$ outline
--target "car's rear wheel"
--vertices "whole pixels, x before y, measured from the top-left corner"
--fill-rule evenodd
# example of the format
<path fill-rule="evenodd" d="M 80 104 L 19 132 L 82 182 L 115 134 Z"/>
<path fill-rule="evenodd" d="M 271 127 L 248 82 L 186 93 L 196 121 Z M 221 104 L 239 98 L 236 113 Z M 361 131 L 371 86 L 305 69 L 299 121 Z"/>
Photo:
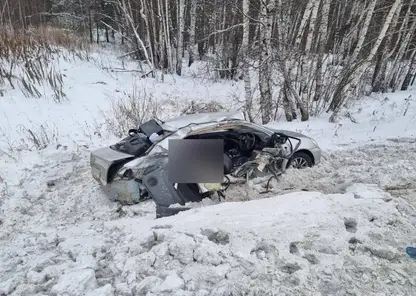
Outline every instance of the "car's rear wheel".
<path fill-rule="evenodd" d="M 307 153 L 303 152 L 296 152 L 292 157 L 289 164 L 290 167 L 298 169 L 303 169 L 314 166 L 313 165 L 313 163 L 312 159 Z"/>

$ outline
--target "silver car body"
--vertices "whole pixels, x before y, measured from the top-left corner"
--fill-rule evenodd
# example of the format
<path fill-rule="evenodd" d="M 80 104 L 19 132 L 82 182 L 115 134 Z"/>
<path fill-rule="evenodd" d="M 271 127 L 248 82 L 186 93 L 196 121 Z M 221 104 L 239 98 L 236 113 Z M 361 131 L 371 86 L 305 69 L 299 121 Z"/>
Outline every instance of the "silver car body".
<path fill-rule="evenodd" d="M 183 139 L 189 136 L 199 134 L 218 131 L 223 131 L 237 127 L 249 130 L 268 137 L 272 136 L 276 132 L 280 132 L 300 139 L 301 143 L 297 150 L 307 153 L 312 159 L 314 165 L 318 164 L 321 159 L 321 150 L 314 140 L 302 134 L 290 131 L 278 130 L 246 121 L 244 113 L 240 112 L 235 113 L 225 112 L 219 112 L 217 113 L 211 113 L 188 115 L 174 118 L 164 121 L 158 121 L 159 125 L 166 131 L 166 135 L 151 146 L 143 156 L 137 158 L 131 155 L 120 152 L 107 147 L 92 151 L 90 160 L 93 177 L 100 182 L 103 188 L 109 196 L 116 200 L 132 203 L 138 202 L 140 198 L 140 192 L 143 187 L 137 180 L 143 175 L 142 168 L 149 166 L 150 162 L 163 158 L 166 163 L 169 147 L 169 139 Z M 126 162 L 117 171 L 110 182 L 108 182 L 111 167 L 119 161 Z M 136 178 L 131 180 L 122 179 L 123 174 L 129 169 L 135 174 Z M 292 143 L 294 148 L 297 143 Z M 125 161 L 131 159 L 131 161 Z"/>
<path fill-rule="evenodd" d="M 284 133 L 284 134 L 301 139 L 301 143 L 296 152 L 305 152 L 311 156 L 314 165 L 319 164 L 321 159 L 321 149 L 315 140 L 303 134 L 292 131 L 276 129 L 253 123 L 246 121 L 244 112 L 227 113 L 229 112 L 219 112 L 215 113 L 197 114 L 177 117 L 166 121 L 161 125 L 165 130 L 180 131 L 186 126 L 192 124 L 188 134 L 188 130 L 183 129 L 183 133 L 180 132 L 176 135 L 172 135 L 176 138 L 183 138 L 190 135 L 192 131 L 196 131 L 205 127 L 203 123 L 210 122 L 205 126 L 208 128 L 215 125 L 215 123 L 225 123 L 227 121 L 234 121 L 234 124 L 241 120 L 247 126 L 257 130 L 262 131 L 270 135 L 276 132 Z M 160 144 L 163 148 L 168 149 L 168 141 L 162 141 Z"/>
<path fill-rule="evenodd" d="M 294 137 L 301 139 L 301 143 L 296 152 L 304 152 L 310 156 L 311 156 L 314 165 L 320 164 L 322 152 L 321 149 L 318 144 L 315 140 L 307 136 L 297 132 L 291 131 L 286 130 L 274 129 L 267 127 L 268 128 L 272 131 L 281 133 Z"/>

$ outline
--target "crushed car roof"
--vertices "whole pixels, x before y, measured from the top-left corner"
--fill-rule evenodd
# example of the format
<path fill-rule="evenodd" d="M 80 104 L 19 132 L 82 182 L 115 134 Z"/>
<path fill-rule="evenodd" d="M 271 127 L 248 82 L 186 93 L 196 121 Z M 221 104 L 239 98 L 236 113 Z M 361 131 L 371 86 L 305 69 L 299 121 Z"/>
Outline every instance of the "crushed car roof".
<path fill-rule="evenodd" d="M 245 120 L 244 113 L 242 112 L 217 112 L 213 113 L 203 113 L 188 115 L 181 116 L 173 118 L 167 119 L 166 121 L 162 122 L 161 126 L 164 130 L 173 131 L 187 126 L 193 124 L 200 124 L 212 122 L 220 122 L 226 120 Z"/>

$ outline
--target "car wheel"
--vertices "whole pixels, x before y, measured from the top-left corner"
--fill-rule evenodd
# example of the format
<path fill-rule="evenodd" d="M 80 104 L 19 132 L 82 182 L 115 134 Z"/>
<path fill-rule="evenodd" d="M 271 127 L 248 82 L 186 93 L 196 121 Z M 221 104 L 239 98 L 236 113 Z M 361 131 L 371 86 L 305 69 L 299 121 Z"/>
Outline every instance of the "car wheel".
<path fill-rule="evenodd" d="M 313 163 L 312 159 L 307 153 L 303 152 L 296 152 L 292 157 L 292 158 L 289 164 L 292 168 L 301 169 L 314 166 L 313 165 Z"/>

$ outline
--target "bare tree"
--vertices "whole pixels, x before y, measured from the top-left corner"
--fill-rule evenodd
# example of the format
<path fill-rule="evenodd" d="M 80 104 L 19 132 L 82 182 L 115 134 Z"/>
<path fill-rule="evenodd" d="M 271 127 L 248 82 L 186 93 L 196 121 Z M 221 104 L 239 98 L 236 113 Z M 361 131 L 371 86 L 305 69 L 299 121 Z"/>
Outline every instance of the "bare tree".
<path fill-rule="evenodd" d="M 12 42 L 41 26 L 55 26 L 69 28 L 78 34 L 89 34 L 92 43 L 105 37 L 106 42 L 121 42 L 130 56 L 138 60 L 138 65 L 145 75 L 155 75 L 158 70 L 177 75 L 183 75 L 182 66 L 185 52 L 189 54 L 188 66 L 193 65 L 198 50 L 200 59 L 206 62 L 220 79 L 243 79 L 245 99 L 242 106 L 249 114 L 250 120 L 256 120 L 254 99 L 259 89 L 260 113 L 261 121 L 265 123 L 275 118 L 282 106 L 287 120 L 297 119 L 308 120 L 310 116 L 317 116 L 325 111 L 336 113 L 353 98 L 368 94 L 368 90 L 379 92 L 406 90 L 416 79 L 416 0 L 361 0 L 351 1 L 329 0 L 242 0 L 83 0 L 3 0 L 0 4 L 0 55 L 5 61 Z M 0 61 L 0 83 L 10 78 L 9 64 Z M 259 79 L 250 76 L 257 71 Z M 25 42 L 34 39 L 33 34 Z M 121 39 L 116 40 L 116 32 Z"/>
<path fill-rule="evenodd" d="M 245 110 L 247 111 L 250 121 L 253 121 L 252 109 L 253 99 L 251 80 L 250 74 L 249 59 L 249 52 L 250 40 L 249 36 L 250 32 L 250 20 L 249 15 L 250 9 L 249 11 L 250 0 L 243 0 L 243 24 L 244 22 L 243 33 L 242 47 L 243 53 L 243 73 L 244 79 L 245 101 Z"/>
<path fill-rule="evenodd" d="M 191 66 L 194 61 L 195 57 L 195 35 L 196 27 L 195 29 L 196 23 L 196 16 L 197 0 L 189 0 L 190 6 L 190 15 L 189 36 L 188 49 L 189 55 L 189 59 L 188 66 Z"/>
<path fill-rule="evenodd" d="M 184 20 L 184 8 L 185 10 L 184 0 L 177 0 L 177 34 L 176 38 L 177 38 L 176 60 L 176 73 L 181 76 L 182 70 L 182 62 L 183 42 Z"/>
<path fill-rule="evenodd" d="M 272 118 L 272 95 L 271 72 L 270 64 L 271 60 L 271 48 L 270 44 L 271 42 L 273 14 L 274 10 L 274 1 L 270 0 L 266 0 L 262 2 L 260 14 L 260 21 L 262 27 L 260 31 L 260 53 L 259 64 L 260 62 L 259 71 L 259 79 L 260 101 L 260 108 L 262 116 L 262 120 L 263 124 L 269 123 Z"/>
<path fill-rule="evenodd" d="M 363 60 L 358 63 L 354 63 L 349 67 L 353 67 L 353 73 L 351 82 L 343 86 L 343 91 L 341 99 L 333 100 L 333 104 L 331 104 L 330 108 L 337 113 L 342 106 L 351 96 L 356 94 L 357 88 L 364 73 L 370 65 L 370 64 L 377 52 L 391 24 L 394 15 L 396 11 L 401 4 L 402 0 L 395 0 L 389 11 L 389 12 L 384 21 L 381 31 L 380 31 L 376 40 L 368 55 Z"/>
<path fill-rule="evenodd" d="M 322 12 L 320 25 L 319 29 L 318 46 L 317 51 L 318 49 L 318 54 L 316 68 L 316 88 L 315 93 L 314 102 L 318 102 L 321 100 L 323 93 L 322 88 L 323 90 L 323 75 L 322 71 L 323 63 L 327 41 L 328 36 L 327 35 L 328 22 L 330 6 L 330 0 L 322 0 Z"/>

